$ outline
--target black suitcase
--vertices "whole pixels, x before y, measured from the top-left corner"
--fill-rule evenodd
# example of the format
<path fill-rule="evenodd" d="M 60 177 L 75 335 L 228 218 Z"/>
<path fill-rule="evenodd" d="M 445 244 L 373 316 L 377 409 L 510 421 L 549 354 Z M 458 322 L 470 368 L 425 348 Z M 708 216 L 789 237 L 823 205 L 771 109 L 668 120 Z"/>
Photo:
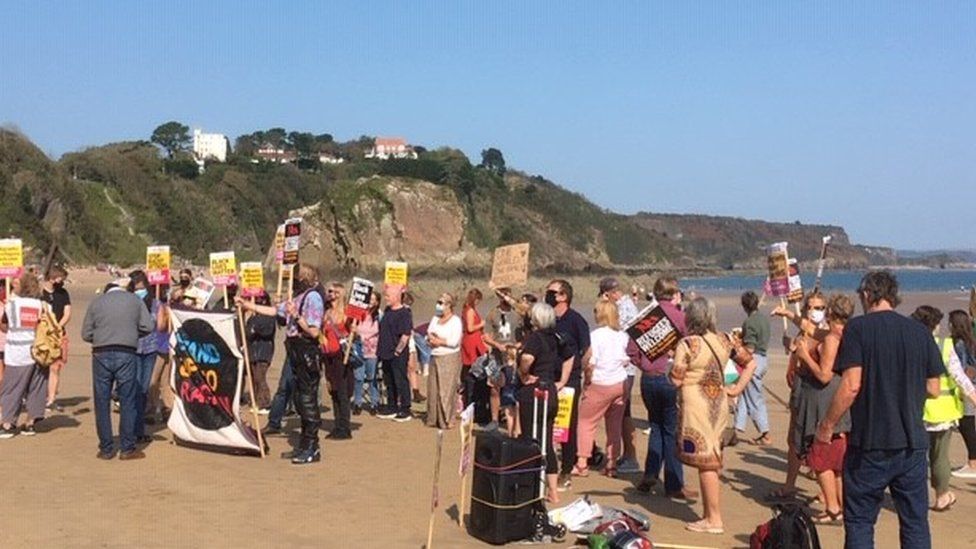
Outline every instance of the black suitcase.
<path fill-rule="evenodd" d="M 493 544 L 502 544 L 532 537 L 535 532 L 535 512 L 540 506 L 538 500 L 540 493 L 540 467 L 544 467 L 539 445 L 533 440 L 508 438 L 496 431 L 475 433 L 475 467 L 473 473 L 469 528 L 471 535 L 483 541 Z"/>

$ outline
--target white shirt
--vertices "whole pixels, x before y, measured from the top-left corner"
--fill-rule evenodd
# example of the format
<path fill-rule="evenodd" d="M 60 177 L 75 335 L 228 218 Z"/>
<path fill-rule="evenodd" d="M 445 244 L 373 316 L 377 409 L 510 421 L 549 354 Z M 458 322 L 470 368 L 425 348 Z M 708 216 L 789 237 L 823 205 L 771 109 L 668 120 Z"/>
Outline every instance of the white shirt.
<path fill-rule="evenodd" d="M 31 348 L 34 342 L 36 329 L 43 306 L 41 300 L 33 298 L 15 297 L 5 304 L 5 312 L 9 326 L 4 354 L 4 362 L 6 366 L 17 367 L 32 366 L 35 362 L 31 354 Z"/>
<path fill-rule="evenodd" d="M 432 318 L 428 326 L 428 333 L 446 341 L 444 346 L 432 347 L 431 354 L 434 356 L 443 356 L 460 352 L 460 347 L 462 338 L 463 330 L 462 322 L 459 316 L 455 314 L 444 324 L 440 324 L 441 318 L 436 316 Z"/>
<path fill-rule="evenodd" d="M 627 367 L 630 363 L 626 350 L 629 338 L 625 332 L 613 330 L 608 327 L 601 327 L 591 332 L 591 348 L 592 352 L 590 363 L 593 367 L 592 383 L 596 385 L 613 385 L 625 381 L 627 377 Z"/>

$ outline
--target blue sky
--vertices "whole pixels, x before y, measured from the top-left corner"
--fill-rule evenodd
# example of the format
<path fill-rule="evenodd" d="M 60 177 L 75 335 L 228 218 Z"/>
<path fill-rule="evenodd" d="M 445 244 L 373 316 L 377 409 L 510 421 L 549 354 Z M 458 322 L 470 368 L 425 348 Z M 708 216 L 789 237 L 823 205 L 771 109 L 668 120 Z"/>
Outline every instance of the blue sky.
<path fill-rule="evenodd" d="M 976 198 L 976 2 L 627 2 L 407 1 L 397 2 L 6 2 L 0 22 L 0 122 L 15 124 L 52 156 L 106 142 L 148 137 L 157 124 L 172 119 L 232 136 L 275 126 L 352 138 L 362 134 L 401 135 L 424 146 L 457 145 L 476 161 L 481 148 L 500 147 L 510 166 L 545 176 L 614 211 L 694 212 L 779 220 L 842 224 L 856 242 L 909 248 L 976 247 L 969 227 Z"/>

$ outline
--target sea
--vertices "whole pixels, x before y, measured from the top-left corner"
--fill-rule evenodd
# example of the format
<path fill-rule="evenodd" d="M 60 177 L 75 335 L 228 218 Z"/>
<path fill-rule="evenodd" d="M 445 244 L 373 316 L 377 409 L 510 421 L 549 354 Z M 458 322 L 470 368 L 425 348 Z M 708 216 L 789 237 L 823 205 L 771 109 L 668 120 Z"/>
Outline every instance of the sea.
<path fill-rule="evenodd" d="M 898 279 L 900 292 L 968 292 L 976 283 L 976 270 L 908 269 L 889 269 Z M 684 278 L 681 282 L 682 288 L 687 290 L 740 292 L 751 289 L 760 292 L 766 276 L 762 274 L 745 275 L 731 274 L 726 276 L 713 276 L 697 278 Z M 825 291 L 852 292 L 856 289 L 865 271 L 845 271 L 825 271 L 821 287 Z M 803 289 L 813 289 L 815 281 L 815 273 L 803 273 L 801 276 Z"/>

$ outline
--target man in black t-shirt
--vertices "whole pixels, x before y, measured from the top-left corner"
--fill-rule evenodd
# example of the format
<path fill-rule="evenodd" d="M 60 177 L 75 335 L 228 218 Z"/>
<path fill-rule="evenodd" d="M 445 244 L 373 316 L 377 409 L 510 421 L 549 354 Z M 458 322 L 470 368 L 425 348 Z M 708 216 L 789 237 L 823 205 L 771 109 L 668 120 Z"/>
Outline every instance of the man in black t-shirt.
<path fill-rule="evenodd" d="M 50 270 L 43 283 L 42 300 L 48 304 L 58 322 L 64 331 L 64 335 L 62 339 L 62 357 L 50 365 L 48 391 L 46 406 L 48 411 L 63 411 L 62 407 L 56 403 L 56 397 L 59 385 L 60 374 L 66 363 L 68 346 L 66 327 L 71 317 L 71 303 L 70 296 L 64 286 L 67 273 L 62 267 L 54 266 Z"/>
<path fill-rule="evenodd" d="M 407 369 L 409 339 L 413 330 L 412 314 L 410 309 L 402 304 L 403 287 L 399 285 L 387 284 L 384 290 L 384 296 L 388 305 L 380 320 L 377 355 L 381 363 L 387 394 L 387 403 L 377 412 L 377 417 L 402 422 L 410 421 L 412 417 L 410 411 L 412 397 Z"/>
<path fill-rule="evenodd" d="M 818 426 L 816 444 L 829 444 L 836 424 L 849 408 L 852 426 L 843 470 L 845 542 L 846 549 L 873 548 L 875 526 L 886 488 L 890 490 L 899 518 L 901 548 L 930 549 L 931 541 L 928 521 L 927 460 L 928 438 L 922 419 L 926 397 L 939 395 L 939 377 L 945 373 L 940 353 L 930 332 L 921 324 L 893 311 L 899 302 L 896 278 L 886 271 L 874 271 L 865 275 L 857 291 L 866 315 L 851 320 L 845 328 L 834 369 L 843 378 L 826 416 Z"/>

